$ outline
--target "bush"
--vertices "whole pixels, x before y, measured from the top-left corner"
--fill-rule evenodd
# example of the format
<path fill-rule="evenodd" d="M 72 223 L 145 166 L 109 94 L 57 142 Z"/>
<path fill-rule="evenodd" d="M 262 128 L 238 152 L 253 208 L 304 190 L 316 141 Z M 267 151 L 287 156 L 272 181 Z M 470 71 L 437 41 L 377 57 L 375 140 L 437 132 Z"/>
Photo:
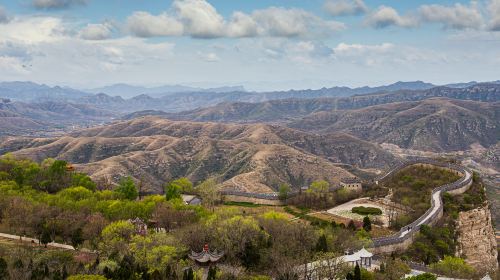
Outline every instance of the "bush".
<path fill-rule="evenodd" d="M 73 275 L 68 277 L 67 280 L 106 280 L 106 277 L 99 275 Z"/>
<path fill-rule="evenodd" d="M 450 256 L 446 256 L 444 259 L 439 262 L 432 265 L 431 268 L 437 273 L 448 277 L 459 278 L 468 278 L 473 276 L 474 270 L 471 266 L 466 263 L 463 259 L 455 257 Z"/>
<path fill-rule="evenodd" d="M 382 214 L 382 210 L 378 208 L 373 207 L 369 207 L 359 206 L 360 207 L 355 207 L 351 210 L 352 212 L 357 214 L 366 216 L 369 215 L 380 215 Z"/>

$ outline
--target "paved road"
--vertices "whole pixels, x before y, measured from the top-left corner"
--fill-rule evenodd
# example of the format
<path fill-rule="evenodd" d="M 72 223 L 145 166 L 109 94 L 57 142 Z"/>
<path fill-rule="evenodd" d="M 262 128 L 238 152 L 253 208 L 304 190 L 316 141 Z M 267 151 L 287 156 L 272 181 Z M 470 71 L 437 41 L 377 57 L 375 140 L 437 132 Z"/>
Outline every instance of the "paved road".
<path fill-rule="evenodd" d="M 39 240 L 34 238 L 25 237 L 3 233 L 0 233 L 0 238 L 10 239 L 11 240 L 20 241 L 28 243 L 32 243 L 39 244 Z M 70 250 L 75 250 L 75 248 L 74 247 L 70 245 L 52 242 L 47 244 L 48 247 Z"/>

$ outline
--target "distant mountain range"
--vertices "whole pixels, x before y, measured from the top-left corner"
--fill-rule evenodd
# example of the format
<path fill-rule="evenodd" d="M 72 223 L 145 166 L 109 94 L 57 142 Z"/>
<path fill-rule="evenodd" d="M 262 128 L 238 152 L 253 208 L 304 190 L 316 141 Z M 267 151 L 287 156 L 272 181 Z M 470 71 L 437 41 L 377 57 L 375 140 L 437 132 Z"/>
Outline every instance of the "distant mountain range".
<path fill-rule="evenodd" d="M 500 84 L 479 84 L 465 88 L 436 87 L 425 90 L 402 90 L 393 92 L 337 98 L 295 99 L 275 100 L 258 103 L 223 103 L 215 106 L 177 113 L 169 113 L 158 111 L 137 112 L 124 116 L 125 119 L 133 119 L 141 116 L 152 115 L 175 120 L 222 122 L 257 123 L 261 122 L 276 123 L 303 130 L 322 134 L 341 131 L 368 141 L 397 144 L 399 147 L 440 152 L 466 150 L 475 143 L 488 147 L 496 144 L 500 138 Z"/>
<path fill-rule="evenodd" d="M 97 88 L 89 89 L 84 91 L 96 94 L 103 93 L 113 96 L 120 96 L 124 98 L 131 98 L 140 95 L 148 95 L 152 97 L 162 97 L 171 94 L 175 93 L 194 92 L 218 92 L 222 93 L 231 92 L 244 92 L 245 90 L 243 86 L 220 87 L 214 88 L 204 88 L 192 87 L 180 85 L 168 85 L 156 87 L 146 87 L 136 86 L 125 84 L 114 84 L 114 85 Z"/>
<path fill-rule="evenodd" d="M 340 87 L 327 89 L 257 93 L 240 91 L 220 92 L 191 92 L 171 93 L 162 97 L 155 97 L 145 94 L 138 95 L 128 99 L 103 93 L 93 94 L 71 89 L 21 82 L 0 83 L 0 135 L 46 135 L 40 131 L 66 130 L 110 122 L 115 118 L 129 119 L 152 115 L 174 120 L 255 123 L 260 122 L 279 123 L 306 131 L 320 133 L 342 131 L 369 141 L 394 143 L 401 147 L 439 151 L 464 150 L 476 142 L 486 147 L 493 145 L 498 138 L 498 103 L 500 99 L 500 82 L 456 84 L 452 87 L 436 86 L 422 82 L 401 82 L 386 86 L 373 88 L 367 87 L 353 89 Z M 377 115 L 380 110 L 398 116 L 395 120 Z M 421 137 L 432 135 L 431 131 L 449 136 L 430 139 Z M 370 123 L 377 121 L 382 123 L 378 126 L 370 127 L 357 121 Z M 424 120 L 418 112 L 428 113 L 430 117 Z M 433 98 L 446 98 L 441 100 L 422 102 Z M 488 104 L 480 106 L 471 101 L 483 102 Z M 410 118 L 404 122 L 400 120 L 401 115 Z M 400 140 L 394 135 L 404 135 Z M 351 116 L 350 120 L 339 115 Z M 459 103 L 451 100 L 465 100 Z"/>
<path fill-rule="evenodd" d="M 154 99 L 160 99 L 160 103 L 156 100 L 146 109 L 155 109 L 167 111 L 179 111 L 214 105 L 221 102 L 260 102 L 279 99 L 298 98 L 344 97 L 382 92 L 390 92 L 402 90 L 424 90 L 436 87 L 432 84 L 419 81 L 413 82 L 398 82 L 389 85 L 374 87 L 360 87 L 356 88 L 344 87 L 337 87 L 317 89 L 264 92 L 247 92 L 242 86 L 211 88 L 206 89 L 179 85 L 152 87 L 144 87 L 121 84 L 86 90 L 78 90 L 67 87 L 51 86 L 29 82 L 0 82 L 0 98 L 7 98 L 17 101 L 31 102 L 52 101 L 66 101 L 91 104 L 96 103 L 112 105 L 119 111 L 132 111 L 132 108 L 124 109 L 123 106 L 127 107 L 124 101 L 147 95 Z M 467 83 L 451 84 L 445 87 L 462 88 L 478 84 L 476 81 Z M 130 100 L 131 107 L 135 107 L 134 100 Z M 175 99 L 179 102 L 171 102 Z M 500 83 L 496 81 L 491 83 Z"/>

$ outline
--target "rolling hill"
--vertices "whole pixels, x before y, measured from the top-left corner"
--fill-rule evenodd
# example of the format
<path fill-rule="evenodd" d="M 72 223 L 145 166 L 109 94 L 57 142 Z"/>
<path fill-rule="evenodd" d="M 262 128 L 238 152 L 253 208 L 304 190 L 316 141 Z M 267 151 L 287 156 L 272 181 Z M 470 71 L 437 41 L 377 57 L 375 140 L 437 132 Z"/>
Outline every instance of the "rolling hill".
<path fill-rule="evenodd" d="M 350 110 L 326 111 L 312 114 L 300 120 L 292 122 L 288 126 L 298 129 L 320 133 L 326 133 L 342 131 L 363 139 L 379 143 L 391 143 L 403 148 L 409 148 L 419 150 L 427 150 L 440 152 L 447 151 L 457 151 L 469 149 L 472 144 L 478 143 L 484 147 L 489 147 L 496 144 L 500 138 L 500 102 L 490 103 L 444 99 L 430 99 L 423 101 L 395 103 L 367 107 L 362 109 Z"/>
<path fill-rule="evenodd" d="M 314 180 L 324 179 L 336 185 L 341 177 L 352 176 L 344 165 L 350 165 L 349 170 L 385 168 L 397 159 L 377 146 L 342 133 L 331 134 L 326 137 L 277 126 L 260 124 L 248 125 L 173 121 L 152 117 L 146 117 L 128 121 L 118 122 L 105 126 L 83 130 L 58 138 L 7 138 L 0 145 L 0 153 L 12 152 L 16 157 L 24 157 L 40 160 L 49 157 L 59 158 L 76 164 L 77 169 L 90 173 L 97 181 L 107 178 L 115 182 L 122 176 L 131 175 L 138 180 L 142 180 L 150 191 L 160 192 L 163 184 L 168 181 L 179 177 L 186 176 L 197 182 L 213 177 L 222 182 L 225 188 L 264 193 L 276 190 L 280 183 L 290 183 L 295 189 Z"/>

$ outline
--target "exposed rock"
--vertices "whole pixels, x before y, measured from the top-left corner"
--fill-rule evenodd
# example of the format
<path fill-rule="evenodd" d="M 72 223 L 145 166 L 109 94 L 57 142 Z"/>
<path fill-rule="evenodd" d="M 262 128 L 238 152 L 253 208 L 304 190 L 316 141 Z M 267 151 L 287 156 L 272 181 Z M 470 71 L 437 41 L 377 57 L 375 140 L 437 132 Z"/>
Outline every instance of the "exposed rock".
<path fill-rule="evenodd" d="M 471 265 L 479 271 L 492 271 L 498 268 L 497 254 L 498 255 L 496 239 L 492 224 L 491 214 L 487 205 L 483 207 L 464 212 L 460 212 L 457 222 L 457 238 L 458 244 L 456 254 L 464 258 Z"/>

